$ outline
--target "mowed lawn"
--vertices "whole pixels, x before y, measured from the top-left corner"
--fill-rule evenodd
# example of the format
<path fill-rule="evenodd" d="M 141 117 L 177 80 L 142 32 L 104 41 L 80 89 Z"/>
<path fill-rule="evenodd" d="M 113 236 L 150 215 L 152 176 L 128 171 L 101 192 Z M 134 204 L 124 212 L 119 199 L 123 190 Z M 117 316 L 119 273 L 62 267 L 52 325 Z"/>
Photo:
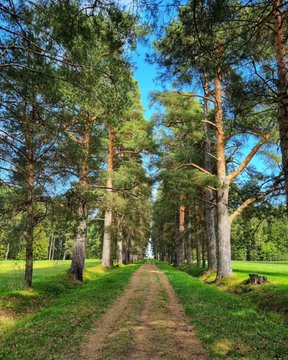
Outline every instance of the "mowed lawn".
<path fill-rule="evenodd" d="M 0 262 L 0 360 L 51 359 L 60 359 L 63 354 L 72 354 L 81 341 L 84 334 L 96 319 L 100 317 L 106 310 L 108 306 L 126 287 L 133 273 L 141 264 L 134 264 L 110 270 L 104 270 L 101 266 L 99 260 L 87 260 L 83 284 L 72 281 L 68 273 L 71 261 L 35 261 L 35 267 L 33 279 L 33 289 L 29 290 L 21 289 L 24 272 L 24 263 L 12 261 Z"/>
<path fill-rule="evenodd" d="M 53 282 L 53 279 L 60 279 L 65 276 L 71 264 L 71 260 L 56 260 L 52 261 L 44 260 L 42 261 L 34 261 L 33 280 L 33 288 L 41 290 L 45 290 L 47 284 Z M 25 267 L 25 262 L 18 260 L 10 260 L 8 261 L 0 261 L 0 294 L 4 292 L 10 291 L 21 290 L 23 287 L 23 282 Z M 100 263 L 99 260 L 93 259 L 87 259 L 86 262 L 86 268 L 88 269 L 95 266 Z"/>
<path fill-rule="evenodd" d="M 227 286 L 229 291 L 229 286 L 233 289 L 240 292 L 241 296 L 248 299 L 252 302 L 258 305 L 259 308 L 263 310 L 274 311 L 284 315 L 286 323 L 288 324 L 288 262 L 255 262 L 233 261 L 234 279 L 231 279 L 231 284 Z M 266 276 L 269 282 L 270 283 L 259 286 L 254 286 L 242 285 L 245 280 L 249 278 L 249 273 L 255 273 Z"/>
<path fill-rule="evenodd" d="M 260 310 L 274 311 L 283 315 L 286 322 L 288 325 L 288 262 L 264 262 L 232 261 L 233 275 L 225 280 L 221 281 L 218 285 L 221 290 L 237 294 L 250 301 L 253 305 L 257 305 Z M 216 277 L 216 272 L 212 272 L 205 273 L 205 269 L 201 269 L 194 266 L 190 267 L 184 266 L 183 270 L 192 276 L 199 277 L 202 281 L 210 283 L 214 281 Z M 252 286 L 247 283 L 250 273 L 255 273 L 266 276 L 269 282 L 269 283 L 259 286 Z"/>
<path fill-rule="evenodd" d="M 0 261 L 0 334 L 6 329 L 27 315 L 37 312 L 44 308 L 57 299 L 73 289 L 77 288 L 78 284 L 74 283 L 69 278 L 68 274 L 71 263 L 71 260 L 63 261 L 35 261 L 33 275 L 33 289 L 27 290 L 23 289 L 25 262 L 21 261 L 12 260 L 10 261 Z M 86 260 L 86 282 L 89 272 L 95 276 L 100 276 L 98 267 L 96 266 L 100 264 L 99 260 L 91 259 Z"/>
<path fill-rule="evenodd" d="M 284 284 L 288 285 L 288 262 L 263 262 L 233 261 L 232 266 L 233 266 L 233 270 L 238 279 L 244 280 L 249 278 L 249 273 L 255 273 L 266 276 L 270 282 L 277 284 Z"/>

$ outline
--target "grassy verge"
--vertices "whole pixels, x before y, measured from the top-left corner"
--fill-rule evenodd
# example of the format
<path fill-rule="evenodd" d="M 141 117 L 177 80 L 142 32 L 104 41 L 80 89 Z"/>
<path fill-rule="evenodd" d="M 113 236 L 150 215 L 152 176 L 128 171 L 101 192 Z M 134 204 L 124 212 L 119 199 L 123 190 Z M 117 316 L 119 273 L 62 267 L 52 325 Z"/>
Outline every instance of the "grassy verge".
<path fill-rule="evenodd" d="M 197 331 L 198 336 L 210 353 L 213 359 L 261 359 L 265 360 L 280 359 L 288 359 L 288 329 L 283 320 L 279 315 L 269 312 L 258 312 L 256 305 L 236 295 L 221 291 L 217 286 L 204 284 L 198 279 L 190 276 L 167 264 L 157 262 L 157 266 L 168 276 L 169 280 Z"/>
<path fill-rule="evenodd" d="M 0 336 L 0 359 L 7 360 L 11 359 L 16 360 L 60 359 L 64 355 L 74 350 L 81 341 L 85 333 L 96 319 L 104 313 L 108 306 L 126 287 L 134 271 L 138 268 L 140 264 L 135 264 L 105 272 L 95 261 L 89 264 L 85 274 L 85 283 L 81 285 L 69 282 L 65 274 L 65 268 L 47 271 L 51 274 L 50 280 L 45 275 L 45 269 L 41 269 L 38 280 L 38 285 L 35 277 L 35 288 L 30 292 L 18 291 L 19 296 L 24 297 L 42 299 L 45 303 L 45 307 L 40 309 L 36 306 L 37 312 L 31 303 L 29 308 L 33 313 L 18 317 L 6 325 Z M 6 300 L 12 296 L 10 291 L 5 293 Z M 11 302 L 13 303 L 13 296 Z"/>
<path fill-rule="evenodd" d="M 233 275 L 218 284 L 222 290 L 237 294 L 252 301 L 253 303 L 257 304 L 259 308 L 263 310 L 274 311 L 283 314 L 288 324 L 288 262 L 259 262 L 233 261 Z M 216 272 L 205 273 L 206 269 L 185 265 L 180 269 L 193 276 L 200 277 L 201 280 L 205 282 L 211 282 L 215 280 L 216 276 Z M 250 273 L 257 273 L 268 277 L 269 283 L 261 286 L 252 286 L 246 283 Z"/>
<path fill-rule="evenodd" d="M 66 276 L 72 261 L 35 261 L 34 265 L 33 280 L 33 289 L 28 291 L 23 289 L 24 270 L 25 264 L 23 261 L 0 261 L 0 334 L 8 326 L 16 322 L 15 320 L 29 314 L 36 312 L 45 307 L 72 289 L 80 285 L 72 281 Z M 86 262 L 86 277 L 95 266 L 99 264 L 99 260 L 89 259 Z M 96 276 L 96 272 L 93 272 L 94 276 Z"/>

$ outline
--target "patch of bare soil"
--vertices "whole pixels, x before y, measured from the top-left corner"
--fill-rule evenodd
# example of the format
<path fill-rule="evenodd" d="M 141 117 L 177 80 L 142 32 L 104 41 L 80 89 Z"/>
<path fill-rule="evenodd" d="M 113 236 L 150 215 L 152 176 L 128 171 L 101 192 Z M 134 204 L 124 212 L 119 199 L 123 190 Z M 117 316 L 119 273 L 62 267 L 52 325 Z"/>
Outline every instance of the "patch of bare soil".
<path fill-rule="evenodd" d="M 126 359 L 137 360 L 156 360 L 161 359 L 174 360 L 179 359 L 183 360 L 208 359 L 208 355 L 197 338 L 194 331 L 184 313 L 184 309 L 178 301 L 174 292 L 166 276 L 153 264 L 145 264 L 135 273 L 128 287 L 121 297 L 111 306 L 100 320 L 96 323 L 83 342 L 76 359 L 95 360 L 122 360 Z"/>

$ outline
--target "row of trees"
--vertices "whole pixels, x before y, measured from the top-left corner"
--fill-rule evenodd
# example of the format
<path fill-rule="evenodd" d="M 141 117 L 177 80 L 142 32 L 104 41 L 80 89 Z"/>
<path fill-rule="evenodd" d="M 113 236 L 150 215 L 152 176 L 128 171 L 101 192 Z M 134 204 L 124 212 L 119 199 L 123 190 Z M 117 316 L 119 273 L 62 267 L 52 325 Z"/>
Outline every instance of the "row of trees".
<path fill-rule="evenodd" d="M 82 281 L 88 241 L 87 234 L 94 238 L 97 256 L 102 248 L 103 267 L 111 267 L 113 257 L 128 262 L 145 254 L 149 219 L 149 183 L 142 162 L 142 154 L 153 145 L 150 140 L 150 124 L 144 119 L 138 87 L 133 78 L 127 50 L 134 47 L 136 39 L 142 32 L 135 18 L 113 3 L 90 3 L 79 1 L 46 1 L 39 3 L 8 0 L 1 3 L 1 46 L 0 113 L 1 205 L 1 247 L 4 258 L 23 257 L 23 247 L 25 243 L 25 287 L 32 287 L 33 259 L 42 257 L 45 252 L 49 258 L 65 258 L 71 252 L 72 261 L 71 274 L 77 280 Z M 35 248 L 40 242 L 44 248 L 39 256 Z M 139 208 L 145 209 L 140 217 Z M 97 233 L 100 240 L 97 245 Z"/>
<path fill-rule="evenodd" d="M 135 17 L 112 2 L 48 1 L 39 3 L 6 0 L 0 7 L 1 54 L 0 105 L 1 227 L 0 250 L 5 258 L 23 256 L 23 243 L 26 248 L 25 286 L 32 286 L 34 248 L 40 235 L 48 237 L 45 247 L 48 258 L 72 256 L 71 275 L 78 280 L 82 280 L 86 253 L 101 255 L 103 267 L 110 267 L 112 258 L 127 262 L 144 255 L 150 228 L 150 187 L 152 180 L 160 184 L 152 215 L 152 241 L 155 255 L 181 265 L 185 260 L 191 264 L 194 255 L 211 269 L 217 268 L 218 280 L 231 274 L 231 228 L 234 241 L 236 226 L 241 226 L 240 215 L 246 216 L 248 209 L 257 209 L 258 201 L 269 198 L 276 213 L 285 192 L 287 197 L 288 141 L 288 71 L 286 61 L 287 4 L 279 0 L 244 1 L 238 0 L 191 0 L 181 6 L 173 0 L 170 15 L 175 16 L 155 41 L 155 60 L 164 71 L 162 79 L 173 79 L 176 91 L 151 94 L 157 110 L 151 123 L 144 120 L 138 87 L 133 78 L 127 49 L 134 50 L 137 39 L 144 34 Z M 142 159 L 148 153 L 156 155 L 159 174 L 155 179 L 148 179 Z M 254 157 L 265 159 L 266 165 L 256 165 Z M 239 244 L 232 249 L 238 255 L 244 251 Z M 147 7 L 154 10 L 157 4 L 152 1 Z M 287 245 L 280 243 L 276 250 L 285 249 Z M 280 144 L 281 160 L 278 155 L 276 144 Z M 140 1 L 138 9 L 146 5 Z"/>
<path fill-rule="evenodd" d="M 161 119 L 165 135 L 162 140 L 163 152 L 161 166 L 161 186 L 155 206 L 153 239 L 155 252 L 162 258 L 175 258 L 178 265 L 184 261 L 185 247 L 187 262 L 191 253 L 189 235 L 203 220 L 206 227 L 208 261 L 209 269 L 217 268 L 217 278 L 220 279 L 231 274 L 231 224 L 247 207 L 272 194 L 281 194 L 284 182 L 287 196 L 287 158 L 288 130 L 287 126 L 288 72 L 286 58 L 287 4 L 279 0 L 269 1 L 203 1 L 193 0 L 178 8 L 178 15 L 165 27 L 163 36 L 155 42 L 157 62 L 167 70 L 162 77 L 172 76 L 176 88 L 186 90 L 165 94 L 156 94 L 156 98 L 162 104 Z M 253 166 L 253 160 L 259 153 L 267 155 L 266 161 L 270 166 Z M 274 152 L 280 142 L 282 161 L 281 167 Z M 174 239 L 174 246 L 168 250 L 165 238 Z M 167 209 L 167 217 L 158 213 L 158 206 Z M 240 187 L 243 196 L 234 197 Z M 203 205 L 193 204 L 198 197 Z M 251 148 L 248 152 L 244 150 L 243 143 Z M 196 92 L 187 92 L 192 87 Z"/>

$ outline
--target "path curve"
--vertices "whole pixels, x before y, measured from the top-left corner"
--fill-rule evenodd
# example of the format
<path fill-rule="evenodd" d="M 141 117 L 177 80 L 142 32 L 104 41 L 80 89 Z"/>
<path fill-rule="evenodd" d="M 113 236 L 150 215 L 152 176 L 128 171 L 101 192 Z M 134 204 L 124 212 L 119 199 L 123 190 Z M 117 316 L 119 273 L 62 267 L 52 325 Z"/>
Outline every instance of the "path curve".
<path fill-rule="evenodd" d="M 207 353 L 203 348 L 188 320 L 185 315 L 183 307 L 179 302 L 166 276 L 153 264 L 148 263 L 140 267 L 134 274 L 129 285 L 119 299 L 114 302 L 100 320 L 96 322 L 82 343 L 77 359 L 94 360 L 156 360 L 160 359 L 171 360 L 204 360 L 208 359 Z"/>

